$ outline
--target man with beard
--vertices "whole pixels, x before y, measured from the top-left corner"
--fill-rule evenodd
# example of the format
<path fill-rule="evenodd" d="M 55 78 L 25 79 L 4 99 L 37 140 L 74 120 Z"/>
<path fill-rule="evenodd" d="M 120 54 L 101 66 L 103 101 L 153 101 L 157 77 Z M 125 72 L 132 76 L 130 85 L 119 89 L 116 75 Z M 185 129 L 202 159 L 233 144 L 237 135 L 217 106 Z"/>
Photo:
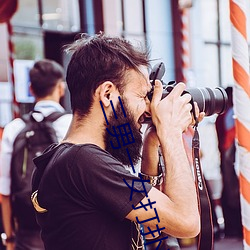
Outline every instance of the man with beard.
<path fill-rule="evenodd" d="M 73 116 L 72 122 L 64 141 L 58 145 L 53 145 L 41 156 L 35 159 L 37 170 L 33 179 L 33 186 L 34 192 L 32 198 L 34 206 L 37 212 L 37 218 L 42 230 L 42 236 L 47 250 L 90 249 L 114 250 L 144 249 L 143 238 L 152 238 L 156 240 L 161 231 L 176 237 L 195 237 L 199 232 L 199 216 L 195 185 L 183 144 L 182 134 L 192 122 L 190 101 L 191 95 L 187 94 L 181 95 L 185 87 L 184 83 L 179 83 L 167 97 L 161 100 L 162 92 L 162 83 L 156 80 L 152 101 L 148 100 L 147 94 L 151 89 L 148 72 L 149 62 L 147 52 L 143 52 L 133 46 L 125 39 L 106 36 L 102 34 L 91 36 L 83 34 L 81 39 L 69 46 L 68 50 L 72 55 L 67 71 L 67 81 L 70 93 Z M 127 165 L 132 168 L 140 158 L 142 135 L 140 131 L 143 120 L 146 116 L 151 116 L 155 129 L 151 129 L 147 132 L 142 154 L 143 172 L 137 177 L 123 167 Z M 160 144 L 167 169 L 167 174 L 162 193 L 155 186 L 161 183 L 161 173 L 157 173 L 158 165 L 158 157 L 157 152 Z M 141 231 L 143 224 L 145 232 Z M 126 136 L 127 140 L 123 141 Z"/>

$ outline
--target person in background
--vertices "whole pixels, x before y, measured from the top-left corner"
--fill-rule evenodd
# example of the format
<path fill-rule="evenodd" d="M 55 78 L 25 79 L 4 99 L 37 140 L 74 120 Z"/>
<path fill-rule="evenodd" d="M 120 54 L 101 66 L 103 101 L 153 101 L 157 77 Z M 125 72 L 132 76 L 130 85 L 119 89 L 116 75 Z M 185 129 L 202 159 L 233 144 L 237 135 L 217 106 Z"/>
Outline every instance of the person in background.
<path fill-rule="evenodd" d="M 225 90 L 228 96 L 228 110 L 217 118 L 216 123 L 217 135 L 218 133 L 219 148 L 221 155 L 221 169 L 223 180 L 222 200 L 222 204 L 225 220 L 225 237 L 237 237 L 242 238 L 242 225 L 241 218 L 240 197 L 238 171 L 237 167 L 235 153 L 236 155 L 235 138 L 235 121 L 234 117 L 233 94 L 233 86 L 228 86 Z"/>
<path fill-rule="evenodd" d="M 24 225 L 19 221 L 17 222 L 13 213 L 12 194 L 11 165 L 14 141 L 23 129 L 25 129 L 26 124 L 22 118 L 15 119 L 5 126 L 3 133 L 1 148 L 0 163 L 0 170 L 1 174 L 0 179 L 0 193 L 2 196 L 2 216 L 5 235 L 6 250 L 43 250 L 44 246 L 40 236 L 40 227 L 37 225 L 35 230 L 31 230 Z M 54 61 L 45 59 L 36 62 L 29 72 L 30 80 L 30 90 L 35 98 L 34 112 L 40 112 L 44 118 L 49 116 L 54 112 L 58 112 L 62 115 L 52 123 L 54 130 L 59 141 L 63 139 L 70 124 L 72 115 L 66 114 L 64 108 L 59 103 L 60 99 L 64 96 L 65 91 L 64 72 L 63 67 Z M 27 221 L 31 218 L 23 218 L 24 221 Z M 30 196 L 26 199 L 30 200 Z"/>
<path fill-rule="evenodd" d="M 224 216 L 223 214 L 221 200 L 223 185 L 222 175 L 220 165 L 221 157 L 218 145 L 218 140 L 215 122 L 219 116 L 215 113 L 214 115 L 206 117 L 203 120 L 199 125 L 200 138 L 201 160 L 201 164 L 206 182 L 208 191 L 210 198 L 212 210 L 213 219 L 214 233 L 215 239 L 222 238 L 224 237 L 224 228 L 225 230 Z"/>

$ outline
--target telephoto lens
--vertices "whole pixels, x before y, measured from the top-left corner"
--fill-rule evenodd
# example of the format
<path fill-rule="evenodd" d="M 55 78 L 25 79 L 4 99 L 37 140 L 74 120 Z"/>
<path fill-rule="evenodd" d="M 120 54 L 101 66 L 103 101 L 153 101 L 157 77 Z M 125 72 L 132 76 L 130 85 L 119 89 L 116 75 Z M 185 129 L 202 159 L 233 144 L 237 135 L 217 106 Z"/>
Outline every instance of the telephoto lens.
<path fill-rule="evenodd" d="M 223 88 L 219 87 L 213 89 L 206 87 L 204 88 L 186 88 L 188 89 L 183 92 L 183 94 L 187 93 L 191 94 L 192 98 L 193 101 L 196 102 L 199 108 L 200 112 L 205 112 L 205 115 L 208 116 L 215 114 L 220 114 L 224 113 L 227 109 L 228 105 L 228 97 L 226 92 Z M 162 99 L 170 93 L 176 84 L 175 80 L 166 84 L 160 79 L 164 76 L 165 71 L 165 67 L 163 62 L 160 63 L 155 65 L 152 70 L 150 76 L 151 83 L 152 85 L 152 89 L 148 95 L 149 100 L 151 101 L 153 93 L 155 80 L 157 79 L 162 81 L 163 85 L 163 90 Z"/>
<path fill-rule="evenodd" d="M 218 87 L 214 89 L 208 88 L 191 88 L 187 89 L 187 92 L 190 93 L 192 97 L 194 102 L 197 102 L 200 112 L 205 112 L 205 115 L 208 116 L 215 114 L 221 114 L 225 112 L 227 110 L 228 98 L 226 91 L 222 88 Z"/>

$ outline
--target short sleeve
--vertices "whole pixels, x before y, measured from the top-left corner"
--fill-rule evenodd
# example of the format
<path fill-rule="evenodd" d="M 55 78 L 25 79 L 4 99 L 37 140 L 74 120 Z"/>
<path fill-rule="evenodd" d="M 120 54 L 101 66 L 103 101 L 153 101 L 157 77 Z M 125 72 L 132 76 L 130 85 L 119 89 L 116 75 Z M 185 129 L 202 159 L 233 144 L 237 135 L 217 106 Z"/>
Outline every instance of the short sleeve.
<path fill-rule="evenodd" d="M 125 218 L 128 213 L 133 209 L 132 205 L 136 206 L 147 194 L 151 188 L 149 184 L 137 177 L 133 175 L 127 170 L 126 170 L 122 164 L 107 152 L 93 145 L 89 145 L 87 151 L 85 147 L 78 151 L 76 158 L 76 164 L 79 170 L 82 183 L 85 192 L 88 193 L 91 200 L 96 206 L 111 213 L 121 220 Z"/>
<path fill-rule="evenodd" d="M 62 141 L 65 136 L 70 125 L 72 119 L 72 115 L 70 114 L 66 114 L 62 116 L 55 121 L 53 122 L 53 126 L 56 132 L 57 137 L 59 142 Z"/>
<path fill-rule="evenodd" d="M 13 149 L 13 144 L 18 133 L 25 127 L 25 123 L 19 118 L 17 118 L 6 125 L 4 129 L 1 143 L 0 158 L 0 193 L 3 195 L 10 195 L 11 191 L 11 177 L 10 175 L 11 161 Z"/>

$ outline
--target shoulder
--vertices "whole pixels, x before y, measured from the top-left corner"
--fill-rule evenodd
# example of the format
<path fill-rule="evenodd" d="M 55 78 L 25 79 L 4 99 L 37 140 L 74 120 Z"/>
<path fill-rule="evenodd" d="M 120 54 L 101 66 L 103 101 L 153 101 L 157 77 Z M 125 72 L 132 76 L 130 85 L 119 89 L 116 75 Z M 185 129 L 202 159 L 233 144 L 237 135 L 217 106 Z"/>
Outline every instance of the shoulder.
<path fill-rule="evenodd" d="M 6 125 L 4 129 L 10 129 L 14 127 L 21 127 L 25 126 L 25 124 L 23 120 L 24 119 L 18 118 L 17 118 L 13 120 Z"/>
<path fill-rule="evenodd" d="M 12 138 L 13 140 L 14 142 L 14 140 L 19 133 L 25 128 L 25 123 L 21 118 L 17 118 L 15 119 L 9 123 L 4 127 L 3 135 L 3 139 L 7 137 L 8 138 Z"/>
<path fill-rule="evenodd" d="M 94 157 L 93 160 L 104 161 L 108 159 L 112 160 L 113 161 L 118 161 L 114 158 L 109 153 L 98 146 L 94 144 L 79 144 L 81 145 L 76 145 L 78 148 L 78 153 L 80 156 L 89 157 Z"/>
<path fill-rule="evenodd" d="M 53 126 L 65 126 L 63 127 L 67 126 L 67 128 L 70 124 L 73 116 L 71 115 L 73 114 L 65 114 L 61 116 L 53 122 Z"/>
<path fill-rule="evenodd" d="M 59 141 L 61 141 L 64 137 L 66 134 L 71 122 L 72 118 L 72 114 L 64 114 L 55 121 L 53 123 L 53 125 L 52 125 L 55 130 Z"/>
<path fill-rule="evenodd" d="M 71 115 L 73 114 L 68 114 L 66 113 L 64 114 L 58 118 L 55 122 L 66 122 L 64 121 L 70 122 L 71 121 L 73 116 Z"/>
<path fill-rule="evenodd" d="M 130 175 L 130 172 L 115 158 L 108 152 L 93 144 L 85 144 L 83 145 L 78 145 L 79 149 L 76 153 L 75 157 L 76 165 L 80 168 L 94 175 L 98 175 L 102 174 L 105 175 L 109 174 L 118 176 L 122 175 Z"/>
<path fill-rule="evenodd" d="M 96 145 L 92 144 L 79 144 L 81 145 L 76 145 L 74 146 L 78 148 L 77 151 L 77 159 L 78 161 L 82 161 L 84 158 L 86 163 L 87 158 L 93 162 L 99 161 L 103 161 L 107 160 L 110 156 L 107 152 Z"/>

